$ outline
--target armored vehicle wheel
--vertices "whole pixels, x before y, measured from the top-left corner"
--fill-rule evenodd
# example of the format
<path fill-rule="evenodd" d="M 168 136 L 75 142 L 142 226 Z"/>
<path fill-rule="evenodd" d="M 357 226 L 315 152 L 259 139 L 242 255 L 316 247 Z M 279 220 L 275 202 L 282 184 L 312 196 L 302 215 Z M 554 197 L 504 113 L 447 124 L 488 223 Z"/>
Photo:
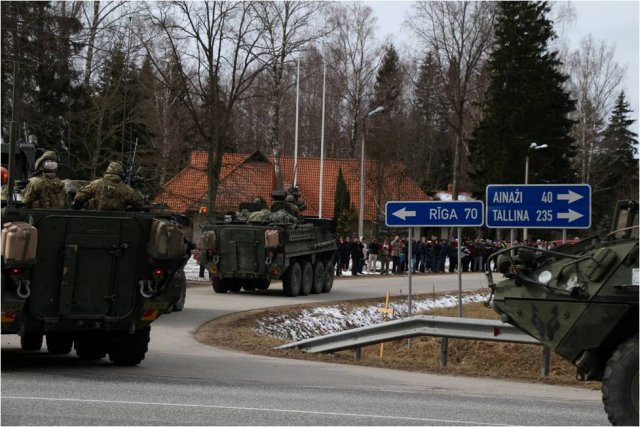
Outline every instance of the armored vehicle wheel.
<path fill-rule="evenodd" d="M 286 296 L 296 297 L 300 292 L 302 277 L 302 270 L 298 262 L 293 262 L 288 269 L 285 274 L 283 278 L 283 291 Z"/>
<path fill-rule="evenodd" d="M 143 360 L 148 349 L 148 344 L 150 340 L 150 327 L 138 329 L 132 334 L 125 332 L 118 333 L 111 338 L 109 345 L 109 358 L 115 365 L 124 366 L 133 366 L 138 364 Z"/>
<path fill-rule="evenodd" d="M 212 280 L 212 286 L 215 293 L 227 293 L 229 289 L 228 288 L 227 282 L 223 280 L 218 277 L 213 277 Z"/>
<path fill-rule="evenodd" d="M 318 259 L 314 266 L 313 281 L 313 285 L 311 291 L 312 294 L 316 294 L 321 293 L 324 285 L 325 265 Z"/>
<path fill-rule="evenodd" d="M 174 277 L 174 282 L 177 282 L 178 286 L 180 286 L 181 291 L 181 295 L 178 301 L 174 303 L 173 308 L 172 306 L 172 311 L 183 311 L 186 299 L 186 288 L 187 290 L 186 282 L 186 278 L 183 270 L 181 268 Z"/>
<path fill-rule="evenodd" d="M 268 289 L 270 285 L 270 281 L 266 279 L 259 279 L 255 281 L 255 285 L 257 289 L 261 289 L 264 290 Z"/>
<path fill-rule="evenodd" d="M 74 342 L 76 353 L 79 358 L 88 361 L 103 359 L 107 353 L 104 337 L 100 334 L 92 334 L 77 338 Z"/>
<path fill-rule="evenodd" d="M 22 350 L 27 351 L 38 351 L 42 348 L 43 336 L 42 334 L 35 332 L 24 332 L 20 338 L 21 346 Z"/>
<path fill-rule="evenodd" d="M 299 295 L 308 295 L 311 291 L 313 284 L 313 279 L 314 273 L 312 264 L 309 262 L 304 262 L 302 269 L 302 281 Z"/>
<path fill-rule="evenodd" d="M 49 333 L 46 336 L 46 341 L 48 352 L 51 354 L 56 354 L 65 355 L 70 353 L 73 347 L 73 340 L 71 336 L 61 334 Z"/>
<path fill-rule="evenodd" d="M 243 287 L 243 282 L 242 280 L 234 279 L 225 279 L 229 281 L 228 289 L 232 292 L 236 293 L 241 291 Z"/>
<path fill-rule="evenodd" d="M 327 293 L 331 291 L 333 285 L 334 279 L 334 265 L 331 259 L 325 263 L 324 285 L 323 286 L 322 292 L 323 292 Z"/>
<path fill-rule="evenodd" d="M 635 336 L 621 344 L 615 351 L 607 363 L 602 384 L 602 393 L 605 410 L 612 425 L 638 425 L 638 418 L 639 414 L 638 407 L 639 380 L 638 355 L 639 347 L 638 335 Z"/>

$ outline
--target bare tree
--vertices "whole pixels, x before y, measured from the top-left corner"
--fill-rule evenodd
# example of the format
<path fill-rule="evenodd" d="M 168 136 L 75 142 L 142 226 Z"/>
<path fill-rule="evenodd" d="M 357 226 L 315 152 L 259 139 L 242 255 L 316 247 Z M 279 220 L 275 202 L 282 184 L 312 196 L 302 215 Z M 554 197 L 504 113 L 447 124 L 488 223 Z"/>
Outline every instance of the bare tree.
<path fill-rule="evenodd" d="M 581 182 L 589 183 L 591 178 L 591 166 L 594 155 L 598 149 L 598 134 L 603 130 L 607 116 L 610 112 L 615 101 L 624 72 L 614 59 L 615 48 L 603 41 L 598 44 L 591 35 L 581 41 L 580 48 L 573 53 L 569 60 L 568 72 L 570 76 L 570 87 L 573 98 L 576 99 L 576 108 L 574 134 L 577 144 L 577 151 L 575 159 L 577 169 L 580 173 Z"/>
<path fill-rule="evenodd" d="M 342 113 L 342 126 L 345 131 L 349 150 L 347 155 L 352 158 L 356 157 L 358 143 L 357 132 L 359 123 L 367 114 L 369 105 L 368 101 L 372 94 L 373 82 L 380 52 L 380 48 L 375 46 L 375 36 L 374 32 L 376 19 L 371 8 L 359 2 L 351 3 L 336 3 L 329 13 L 328 21 L 335 29 L 328 38 L 328 60 L 330 68 L 336 76 L 338 87 L 334 86 L 333 90 L 341 99 L 340 106 Z"/>
<path fill-rule="evenodd" d="M 261 29 L 252 24 L 256 19 L 254 3 L 248 2 L 232 2 L 218 1 L 188 2 L 150 4 L 147 10 L 147 19 L 158 32 L 150 37 L 141 34 L 160 80 L 170 86 L 173 76 L 167 72 L 172 69 L 178 70 L 187 110 L 194 127 L 194 132 L 208 149 L 208 215 L 214 214 L 223 154 L 229 143 L 228 138 L 232 130 L 234 107 L 264 67 L 264 61 L 260 61 L 262 50 L 257 47 L 261 34 Z M 169 68 L 162 65 L 162 61 L 168 57 L 176 61 L 177 67 Z M 156 34 L 161 40 L 155 39 Z"/>
<path fill-rule="evenodd" d="M 268 115 L 270 124 L 266 132 L 266 139 L 274 157 L 274 166 L 278 191 L 283 189 L 283 180 L 280 162 L 280 157 L 282 149 L 281 132 L 281 109 L 283 98 L 288 80 L 286 75 L 287 67 L 291 65 L 292 57 L 303 49 L 311 42 L 318 39 L 324 35 L 326 30 L 314 25 L 325 4 L 321 2 L 287 1 L 285 2 L 256 2 L 253 7 L 261 27 L 261 46 L 268 55 L 262 60 L 270 77 L 269 108 Z"/>
<path fill-rule="evenodd" d="M 453 165 L 453 199 L 457 200 L 460 185 L 461 163 L 469 126 L 467 122 L 474 82 L 478 76 L 486 53 L 491 43 L 494 17 L 494 5 L 489 2 L 451 1 L 421 1 L 414 4 L 414 14 L 408 21 L 410 27 L 424 44 L 426 49 L 432 52 L 437 66 L 437 77 L 443 84 L 445 97 L 442 101 L 448 105 L 451 111 L 449 123 L 456 135 Z"/>

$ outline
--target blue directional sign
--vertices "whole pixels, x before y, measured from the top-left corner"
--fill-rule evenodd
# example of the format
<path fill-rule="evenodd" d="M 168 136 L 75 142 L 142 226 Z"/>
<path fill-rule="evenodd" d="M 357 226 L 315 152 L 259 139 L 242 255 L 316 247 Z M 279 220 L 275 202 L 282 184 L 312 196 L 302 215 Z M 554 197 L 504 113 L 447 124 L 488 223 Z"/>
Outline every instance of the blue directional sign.
<path fill-rule="evenodd" d="M 386 203 L 385 212 L 385 222 L 388 227 L 477 227 L 483 225 L 484 203 L 481 201 L 390 201 Z"/>
<path fill-rule="evenodd" d="M 487 185 L 486 190 L 487 219 L 486 224 L 488 228 L 549 228 L 572 229 L 586 229 L 591 227 L 591 187 L 587 184 L 555 184 L 543 185 L 536 184 L 532 185 Z"/>

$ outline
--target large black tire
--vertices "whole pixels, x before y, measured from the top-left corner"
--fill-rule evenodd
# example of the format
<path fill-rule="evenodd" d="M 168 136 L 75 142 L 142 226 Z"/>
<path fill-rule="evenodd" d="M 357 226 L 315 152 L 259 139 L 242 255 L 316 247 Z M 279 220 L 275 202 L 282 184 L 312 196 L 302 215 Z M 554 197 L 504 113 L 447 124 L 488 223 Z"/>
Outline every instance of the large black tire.
<path fill-rule="evenodd" d="M 38 351 L 42 348 L 43 338 L 43 334 L 36 332 L 24 332 L 20 338 L 21 346 L 22 350 L 27 351 Z"/>
<path fill-rule="evenodd" d="M 304 296 L 308 295 L 311 291 L 313 284 L 313 280 L 314 272 L 312 264 L 309 262 L 304 262 L 302 269 L 302 279 L 301 286 L 299 294 Z"/>
<path fill-rule="evenodd" d="M 102 359 L 107 355 L 107 347 L 104 335 L 99 333 L 80 336 L 74 340 L 74 344 L 77 356 L 83 360 L 90 361 Z"/>
<path fill-rule="evenodd" d="M 301 286 L 302 278 L 302 270 L 299 263 L 294 261 L 289 267 L 285 273 L 283 277 L 283 291 L 286 296 L 295 297 L 299 295 Z"/>
<path fill-rule="evenodd" d="M 125 332 L 118 333 L 112 336 L 109 345 L 109 358 L 115 365 L 122 366 L 133 366 L 139 364 L 145 357 L 150 339 L 150 326 L 137 330 L 132 334 Z"/>
<path fill-rule="evenodd" d="M 602 394 L 605 411 L 612 425 L 639 425 L 638 399 L 639 375 L 638 357 L 639 345 L 638 334 L 622 343 L 615 351 L 607 363 L 602 384 Z"/>
<path fill-rule="evenodd" d="M 312 294 L 318 294 L 322 292 L 324 285 L 325 265 L 318 259 L 314 267 L 313 278 L 313 285 L 311 291 Z"/>
<path fill-rule="evenodd" d="M 212 280 L 212 286 L 215 293 L 227 293 L 229 289 L 226 281 L 221 279 L 218 277 L 213 277 Z"/>
<path fill-rule="evenodd" d="M 178 301 L 172 306 L 172 311 L 183 311 L 186 300 L 186 289 L 187 291 L 186 278 L 184 272 L 181 268 L 179 271 L 177 271 L 173 279 L 181 289 L 181 295 Z"/>
<path fill-rule="evenodd" d="M 255 291 L 256 287 L 257 280 L 253 279 L 246 279 L 242 287 L 244 290 L 250 292 Z"/>
<path fill-rule="evenodd" d="M 322 292 L 327 293 L 331 291 L 333 285 L 335 272 L 334 271 L 334 266 L 333 262 L 330 260 L 325 263 L 325 268 L 324 283 L 323 287 Z"/>
<path fill-rule="evenodd" d="M 70 353 L 73 347 L 73 338 L 69 335 L 50 333 L 46 334 L 46 339 L 47 349 L 50 354 L 59 355 L 65 355 Z"/>
<path fill-rule="evenodd" d="M 243 280 L 239 279 L 225 279 L 227 280 L 229 284 L 227 285 L 228 289 L 232 292 L 237 293 L 241 291 L 243 287 Z"/>

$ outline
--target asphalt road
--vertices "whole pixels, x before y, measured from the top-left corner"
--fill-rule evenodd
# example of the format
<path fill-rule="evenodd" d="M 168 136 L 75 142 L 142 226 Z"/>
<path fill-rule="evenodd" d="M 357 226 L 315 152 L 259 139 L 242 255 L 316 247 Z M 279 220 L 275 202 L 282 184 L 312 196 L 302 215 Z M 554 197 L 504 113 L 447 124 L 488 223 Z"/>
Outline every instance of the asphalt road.
<path fill-rule="evenodd" d="M 153 324 L 150 349 L 141 365 L 128 368 L 115 367 L 107 361 L 83 362 L 73 356 L 50 356 L 46 352 L 24 353 L 19 350 L 19 337 L 2 336 L 1 425 L 366 425 L 607 425 L 599 391 L 475 378 L 445 376 L 248 355 L 214 348 L 195 342 L 192 333 L 206 321 L 225 314 L 264 307 L 384 296 L 387 290 L 393 295 L 408 294 L 407 276 L 337 279 L 332 293 L 294 298 L 283 297 L 277 287 L 261 294 L 214 294 L 209 286 L 189 287 L 185 311 L 164 316 Z M 418 293 L 458 289 L 456 274 L 415 276 L 412 289 Z M 463 289 L 476 289 L 486 286 L 482 275 L 469 273 L 463 277 Z"/>

